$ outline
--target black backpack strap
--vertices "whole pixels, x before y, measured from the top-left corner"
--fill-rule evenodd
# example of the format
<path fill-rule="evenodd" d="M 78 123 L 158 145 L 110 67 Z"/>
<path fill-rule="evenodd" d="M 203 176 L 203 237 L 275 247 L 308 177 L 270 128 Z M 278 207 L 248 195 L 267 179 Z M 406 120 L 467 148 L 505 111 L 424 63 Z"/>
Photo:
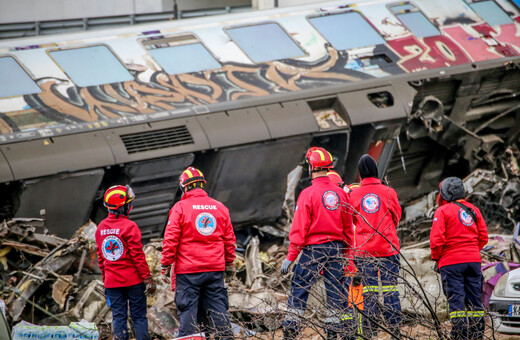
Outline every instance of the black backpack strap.
<path fill-rule="evenodd" d="M 476 214 L 473 209 L 459 202 L 455 202 L 451 202 L 457 205 L 463 209 L 464 209 L 464 211 L 472 217 L 473 221 L 477 222 L 477 219 Z"/>

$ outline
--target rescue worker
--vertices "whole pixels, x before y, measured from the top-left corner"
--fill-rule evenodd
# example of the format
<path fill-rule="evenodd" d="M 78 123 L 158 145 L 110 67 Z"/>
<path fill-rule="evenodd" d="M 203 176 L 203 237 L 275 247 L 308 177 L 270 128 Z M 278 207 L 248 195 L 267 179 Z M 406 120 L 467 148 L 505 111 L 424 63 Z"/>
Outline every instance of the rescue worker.
<path fill-rule="evenodd" d="M 352 309 L 353 317 L 353 321 L 357 328 L 357 333 L 361 335 L 363 334 L 362 324 L 363 320 L 362 314 L 357 311 L 359 310 L 364 311 L 363 295 L 363 286 L 361 281 L 361 277 L 358 273 L 357 268 L 352 264 L 347 269 L 345 273 L 346 278 L 345 281 L 345 285 L 348 292 L 348 307 Z M 345 184 L 340 175 L 335 170 L 331 170 L 326 173 L 332 183 L 334 183 L 344 190 L 348 195 L 351 191 L 350 186 Z M 355 236 L 352 246 L 352 248 L 355 248 Z M 356 228 L 353 224 L 354 236 Z M 356 305 L 356 309 L 352 308 Z"/>
<path fill-rule="evenodd" d="M 112 308 L 113 322 L 113 340 L 125 340 L 129 339 L 127 324 L 129 306 L 131 317 L 133 322 L 136 340 L 149 340 L 147 313 L 146 294 L 153 294 L 156 289 L 143 250 L 140 231 L 138 227 L 128 216 L 133 207 L 134 193 L 130 186 L 116 185 L 108 189 L 104 195 L 104 204 L 109 212 L 108 217 L 99 223 L 95 235 L 97 247 L 97 256 L 103 279 L 108 305 Z"/>
<path fill-rule="evenodd" d="M 163 275 L 167 277 L 172 268 L 175 274 L 175 283 L 171 285 L 175 292 L 175 301 L 179 314 L 180 323 L 179 330 L 179 336 L 186 336 L 197 333 L 200 329 L 197 320 L 199 305 L 203 305 L 213 326 L 216 339 L 234 339 L 228 314 L 228 299 L 227 290 L 224 285 L 224 278 L 225 272 L 234 270 L 233 263 L 235 256 L 235 237 L 228 210 L 221 202 L 209 197 L 204 188 L 206 181 L 201 171 L 193 167 L 189 167 L 180 175 L 180 186 L 183 191 L 183 197 L 171 209 L 165 232 L 161 262 Z"/>
<path fill-rule="evenodd" d="M 358 165 L 361 182 L 359 186 L 352 186 L 350 194 L 351 203 L 355 211 L 353 219 L 356 227 L 356 259 L 355 263 L 362 277 L 364 309 L 368 317 L 364 319 L 364 335 L 369 337 L 377 335 L 377 327 L 371 320 L 379 320 L 380 309 L 378 304 L 379 288 L 379 279 L 381 280 L 384 300 L 383 313 L 388 327 L 395 335 L 399 336 L 402 317 L 397 283 L 400 266 L 400 247 L 396 229 L 401 217 L 401 211 L 396 192 L 391 188 L 381 183 L 378 177 L 377 163 L 370 155 L 366 154 L 360 158 Z"/>
<path fill-rule="evenodd" d="M 479 209 L 465 200 L 465 191 L 462 179 L 455 177 L 450 177 L 442 181 L 438 198 L 439 206 L 434 215 L 430 239 L 431 255 L 440 271 L 444 292 L 448 300 L 452 328 L 451 339 L 470 339 L 474 340 L 483 338 L 485 325 L 483 304 L 481 300 L 482 286 L 481 258 L 480 251 L 488 242 L 487 226 Z"/>
<path fill-rule="evenodd" d="M 281 273 L 286 274 L 290 265 L 294 262 L 301 252 L 299 262 L 294 266 L 287 313 L 283 323 L 284 331 L 284 339 L 294 339 L 300 331 L 300 319 L 304 313 L 310 289 L 316 281 L 320 272 L 323 272 L 327 298 L 327 316 L 325 322 L 325 329 L 328 339 L 336 339 L 339 332 L 347 333 L 353 337 L 352 314 L 348 309 L 347 294 L 344 284 L 345 275 L 344 266 L 344 252 L 349 253 L 353 240 L 352 217 L 343 207 L 349 202 L 346 193 L 329 179 L 327 172 L 333 165 L 333 159 L 329 152 L 319 147 L 311 147 L 306 154 L 306 160 L 312 180 L 312 185 L 301 192 L 298 198 L 293 221 L 289 236 L 290 243 L 287 257 L 282 264 Z"/>

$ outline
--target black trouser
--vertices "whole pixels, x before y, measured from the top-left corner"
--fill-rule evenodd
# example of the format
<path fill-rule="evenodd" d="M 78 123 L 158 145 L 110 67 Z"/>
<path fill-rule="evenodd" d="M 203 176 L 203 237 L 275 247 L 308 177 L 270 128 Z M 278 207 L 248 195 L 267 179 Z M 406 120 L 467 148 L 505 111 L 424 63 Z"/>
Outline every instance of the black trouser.
<path fill-rule="evenodd" d="M 185 336 L 198 333 L 200 328 L 197 322 L 197 316 L 200 304 L 204 306 L 207 310 L 211 324 L 217 339 L 222 338 L 232 338 L 233 335 L 230 322 L 228 315 L 228 299 L 227 290 L 224 286 L 224 272 L 201 272 L 203 273 L 179 274 L 176 275 L 176 287 L 175 302 L 178 310 L 180 321 L 179 336 Z M 199 299 L 201 300 L 199 305 Z"/>
<path fill-rule="evenodd" d="M 440 268 L 443 289 L 448 301 L 450 312 L 450 319 L 452 324 L 451 339 L 468 339 L 475 340 L 483 338 L 485 325 L 483 304 L 481 300 L 482 288 L 482 274 L 480 261 L 479 262 L 463 263 L 444 266 Z"/>
<path fill-rule="evenodd" d="M 114 340 L 125 340 L 129 339 L 127 324 L 128 314 L 128 307 L 130 307 L 130 312 L 134 327 L 136 340 L 149 340 L 147 313 L 147 309 L 144 282 L 133 286 L 114 288 L 104 288 L 108 303 L 112 310 L 113 320 L 113 332 Z"/>

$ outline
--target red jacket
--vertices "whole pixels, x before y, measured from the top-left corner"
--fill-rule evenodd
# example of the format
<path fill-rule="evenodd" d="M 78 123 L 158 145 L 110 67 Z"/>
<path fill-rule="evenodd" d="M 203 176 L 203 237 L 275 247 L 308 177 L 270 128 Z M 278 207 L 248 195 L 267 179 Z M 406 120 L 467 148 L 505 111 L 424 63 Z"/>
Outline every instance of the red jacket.
<path fill-rule="evenodd" d="M 401 210 L 395 190 L 381 183 L 379 179 L 370 177 L 362 180 L 360 186 L 352 190 L 350 194 L 351 203 L 355 210 L 354 217 L 354 222 L 356 230 L 356 256 L 365 257 L 386 257 L 398 254 L 400 247 L 396 229 L 401 217 Z"/>
<path fill-rule="evenodd" d="M 348 203 L 348 197 L 344 190 L 332 183 L 328 177 L 317 177 L 312 181 L 312 185 L 304 190 L 299 195 L 292 225 L 289 236 L 290 244 L 287 259 L 294 262 L 299 253 L 305 246 L 315 244 L 320 244 L 332 241 L 342 241 L 347 248 L 352 248 L 354 237 L 352 222 L 352 217 L 345 207 Z"/>
<path fill-rule="evenodd" d="M 132 286 L 140 283 L 147 277 L 151 276 L 149 268 L 143 250 L 141 239 L 141 233 L 137 225 L 126 216 L 109 213 L 108 217 L 99 223 L 95 235 L 97 247 L 97 253 L 99 264 L 102 273 L 105 288 L 112 288 Z"/>
<path fill-rule="evenodd" d="M 477 219 L 476 223 L 462 208 L 452 202 L 446 203 L 438 208 L 435 213 L 430 236 L 430 246 L 432 255 L 432 259 L 438 261 L 439 268 L 447 265 L 472 262 L 481 262 L 480 250 L 487 244 L 488 240 L 487 227 L 480 210 L 470 203 L 463 200 L 458 200 L 463 204 L 469 207 L 475 212 Z"/>
<path fill-rule="evenodd" d="M 181 274 L 216 271 L 225 271 L 225 264 L 232 263 L 235 258 L 235 244 L 236 240 L 230 218 L 228 209 L 220 202 L 209 197 L 203 189 L 194 189 L 185 193 L 179 202 L 177 202 L 171 210 L 164 238 L 161 264 L 166 265 L 174 265 L 174 274 Z"/>

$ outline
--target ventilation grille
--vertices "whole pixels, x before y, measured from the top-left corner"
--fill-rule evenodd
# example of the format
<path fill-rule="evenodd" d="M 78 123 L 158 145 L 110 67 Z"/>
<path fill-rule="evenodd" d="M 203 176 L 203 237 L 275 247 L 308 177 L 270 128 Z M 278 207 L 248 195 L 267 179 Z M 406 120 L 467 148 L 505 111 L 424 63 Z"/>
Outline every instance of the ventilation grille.
<path fill-rule="evenodd" d="M 190 144 L 194 143 L 193 138 L 185 125 L 181 126 L 141 133 L 137 133 L 122 135 L 120 136 L 127 150 L 128 154 L 143 152 L 167 148 Z"/>

